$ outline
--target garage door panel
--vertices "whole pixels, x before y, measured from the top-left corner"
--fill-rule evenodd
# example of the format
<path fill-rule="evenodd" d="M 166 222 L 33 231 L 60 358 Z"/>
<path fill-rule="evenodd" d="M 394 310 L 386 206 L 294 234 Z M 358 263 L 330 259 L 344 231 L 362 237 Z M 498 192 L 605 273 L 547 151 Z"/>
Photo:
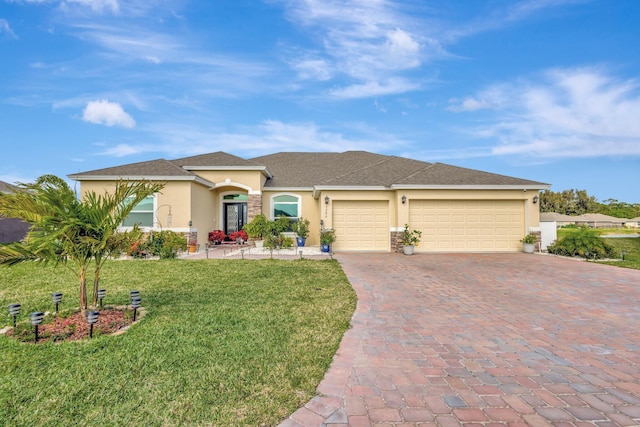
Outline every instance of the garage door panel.
<path fill-rule="evenodd" d="M 520 245 L 519 240 L 522 236 L 524 229 L 524 205 L 522 201 L 514 200 L 471 200 L 467 201 L 435 200 L 412 200 L 409 206 L 411 227 L 421 230 L 423 234 L 422 243 L 415 250 L 420 252 L 431 251 L 454 251 L 458 252 L 487 251 L 520 251 Z"/>
<path fill-rule="evenodd" d="M 387 201 L 333 201 L 333 225 L 336 235 L 335 250 L 348 251 L 389 251 L 389 205 Z"/>

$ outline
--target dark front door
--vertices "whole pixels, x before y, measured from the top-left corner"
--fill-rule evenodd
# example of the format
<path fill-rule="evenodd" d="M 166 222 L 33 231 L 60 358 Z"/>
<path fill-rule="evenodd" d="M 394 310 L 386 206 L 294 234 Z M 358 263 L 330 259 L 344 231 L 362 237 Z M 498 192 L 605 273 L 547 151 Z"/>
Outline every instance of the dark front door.
<path fill-rule="evenodd" d="M 228 235 L 237 231 L 241 230 L 246 222 L 247 218 L 247 203 L 227 203 L 225 205 L 224 232 Z"/>

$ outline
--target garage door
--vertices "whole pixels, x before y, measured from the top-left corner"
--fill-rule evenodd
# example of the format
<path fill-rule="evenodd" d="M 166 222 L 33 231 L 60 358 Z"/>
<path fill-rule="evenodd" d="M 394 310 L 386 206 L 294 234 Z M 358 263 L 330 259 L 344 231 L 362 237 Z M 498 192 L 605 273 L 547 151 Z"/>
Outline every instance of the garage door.
<path fill-rule="evenodd" d="M 423 233 L 421 242 L 415 251 L 447 251 L 460 252 L 505 251 L 519 251 L 521 247 L 520 240 L 524 233 L 524 205 L 522 201 L 493 201 L 487 200 L 479 201 L 415 200 L 410 202 L 410 220 L 411 228 L 420 229 Z"/>
<path fill-rule="evenodd" d="M 335 250 L 352 251 L 389 251 L 389 209 L 387 201 L 334 201 L 333 206 L 333 225 L 336 235 L 336 240 L 333 246 Z"/>

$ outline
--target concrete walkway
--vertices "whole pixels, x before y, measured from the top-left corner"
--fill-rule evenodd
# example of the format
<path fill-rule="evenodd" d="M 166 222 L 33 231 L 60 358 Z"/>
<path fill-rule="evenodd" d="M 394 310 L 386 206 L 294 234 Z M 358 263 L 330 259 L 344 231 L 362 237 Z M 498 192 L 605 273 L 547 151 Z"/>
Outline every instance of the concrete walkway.
<path fill-rule="evenodd" d="M 318 388 L 318 395 L 284 422 L 280 426 L 551 426 L 640 426 L 640 271 L 540 255 L 514 254 L 437 254 L 406 256 L 394 254 L 337 254 L 338 258 L 358 295 L 358 304 L 352 320 L 352 327 L 345 335 L 332 364 Z"/>

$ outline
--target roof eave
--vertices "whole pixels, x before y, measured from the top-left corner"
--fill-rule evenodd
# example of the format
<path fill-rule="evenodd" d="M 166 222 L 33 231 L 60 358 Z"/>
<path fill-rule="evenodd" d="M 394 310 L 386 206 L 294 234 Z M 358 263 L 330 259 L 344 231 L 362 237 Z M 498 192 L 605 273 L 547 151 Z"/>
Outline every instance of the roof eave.
<path fill-rule="evenodd" d="M 484 184 L 476 185 L 471 184 L 457 185 L 448 184 L 436 185 L 412 184 L 394 184 L 389 187 L 394 190 L 428 189 L 447 190 L 524 190 L 522 191 L 533 190 L 537 191 L 540 190 L 548 189 L 552 186 L 548 184 L 532 184 L 520 185 L 516 184 L 504 185 L 488 185 Z"/>
<path fill-rule="evenodd" d="M 209 187 L 215 186 L 215 184 L 210 181 L 197 176 L 168 176 L 128 175 L 124 176 L 104 175 L 77 175 L 74 174 L 66 176 L 71 179 L 77 181 L 115 181 L 119 180 L 130 181 L 193 181 Z"/>

